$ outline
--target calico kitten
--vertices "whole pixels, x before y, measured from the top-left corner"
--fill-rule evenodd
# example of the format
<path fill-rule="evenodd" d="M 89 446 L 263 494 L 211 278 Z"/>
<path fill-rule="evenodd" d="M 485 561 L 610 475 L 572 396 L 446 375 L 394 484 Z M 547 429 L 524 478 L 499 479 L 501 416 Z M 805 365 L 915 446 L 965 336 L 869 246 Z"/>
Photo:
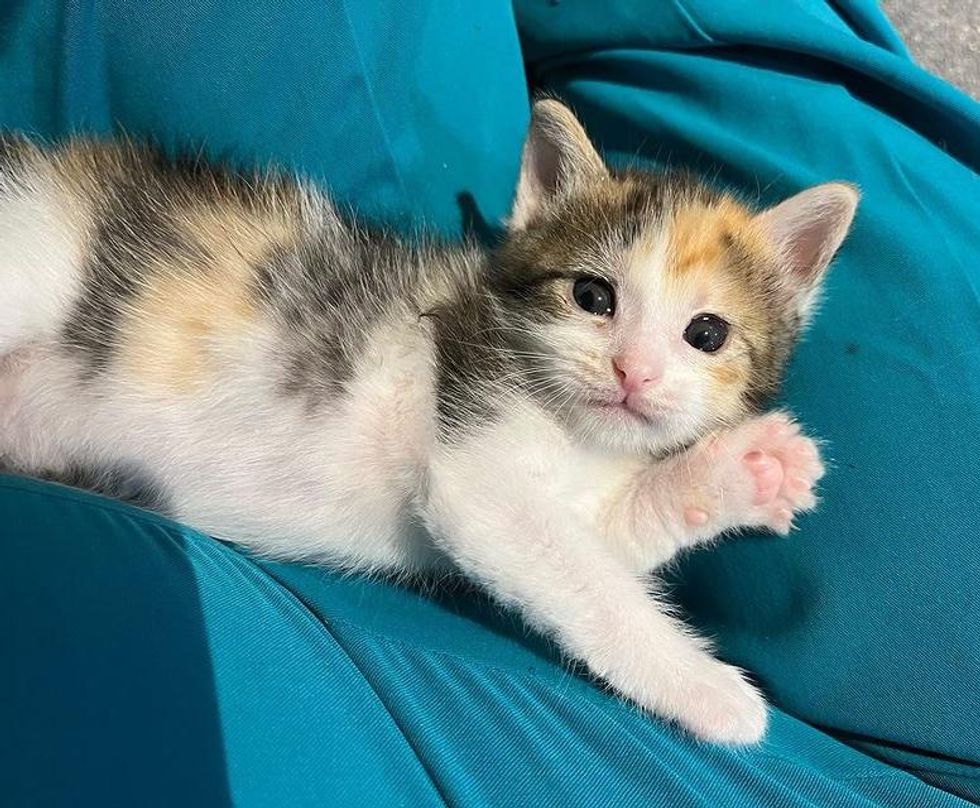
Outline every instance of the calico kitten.
<path fill-rule="evenodd" d="M 135 145 L 76 141 L 49 150 L 9 137 L 0 146 L 0 453 L 8 471 L 58 476 L 101 468 L 109 484 L 128 468 L 148 480 L 173 517 L 270 557 L 310 560 L 351 570 L 415 573 L 449 562 L 557 639 L 563 649 L 631 701 L 711 741 L 738 744 L 759 741 L 766 727 L 765 702 L 738 670 L 721 662 L 649 592 L 646 575 L 683 549 L 743 526 L 789 532 L 795 513 L 814 507 L 813 485 L 823 472 L 817 448 L 784 413 L 756 414 L 772 391 L 854 213 L 858 195 L 848 184 L 817 185 L 760 214 L 684 175 L 607 169 L 570 110 L 551 99 L 534 107 L 509 231 L 498 249 L 405 243 L 348 222 L 312 188 L 276 177 L 244 178 L 201 164 L 175 164 Z"/>

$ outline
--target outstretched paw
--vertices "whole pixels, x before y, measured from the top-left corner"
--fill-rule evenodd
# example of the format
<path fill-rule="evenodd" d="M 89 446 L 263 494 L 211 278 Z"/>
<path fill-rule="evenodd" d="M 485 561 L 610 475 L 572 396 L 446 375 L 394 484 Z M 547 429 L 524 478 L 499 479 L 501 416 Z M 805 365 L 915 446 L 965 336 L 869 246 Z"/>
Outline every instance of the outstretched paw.
<path fill-rule="evenodd" d="M 706 448 L 710 481 L 697 488 L 697 501 L 684 503 L 684 520 L 690 526 L 716 524 L 725 529 L 739 526 L 766 527 L 783 536 L 790 531 L 796 514 L 814 508 L 817 501 L 813 488 L 825 471 L 816 444 L 809 438 L 801 434 L 798 425 L 784 413 L 776 412 L 752 419 L 729 431 L 716 436 Z"/>

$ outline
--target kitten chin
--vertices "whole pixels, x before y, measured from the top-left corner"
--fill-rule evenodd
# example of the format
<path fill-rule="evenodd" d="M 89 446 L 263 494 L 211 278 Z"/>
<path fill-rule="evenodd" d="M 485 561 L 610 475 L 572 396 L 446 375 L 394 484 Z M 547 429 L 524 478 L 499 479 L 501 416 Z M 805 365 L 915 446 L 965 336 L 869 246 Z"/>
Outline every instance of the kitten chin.
<path fill-rule="evenodd" d="M 630 454 L 663 457 L 691 444 L 722 424 L 694 418 L 643 416 L 615 407 L 587 404 L 568 412 L 557 414 L 572 437 L 583 445 L 602 450 Z"/>

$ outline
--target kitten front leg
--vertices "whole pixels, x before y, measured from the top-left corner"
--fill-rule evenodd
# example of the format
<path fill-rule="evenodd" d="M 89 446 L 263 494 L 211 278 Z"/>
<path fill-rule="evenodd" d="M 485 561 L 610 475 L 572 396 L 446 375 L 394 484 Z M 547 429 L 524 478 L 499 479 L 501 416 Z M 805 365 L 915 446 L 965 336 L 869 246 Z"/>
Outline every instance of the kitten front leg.
<path fill-rule="evenodd" d="M 714 434 L 679 455 L 645 468 L 628 479 L 611 501 L 605 520 L 624 554 L 637 569 L 655 569 L 681 549 L 708 541 L 726 531 L 741 527 L 767 529 L 784 536 L 790 531 L 795 514 L 815 508 L 814 485 L 825 472 L 815 442 L 800 434 L 799 427 L 785 413 L 777 412 L 752 418 L 731 429 Z"/>
<path fill-rule="evenodd" d="M 584 662 L 592 673 L 644 709 L 679 724 L 703 740 L 731 744 L 755 743 L 764 735 L 767 717 L 765 701 L 739 670 L 712 658 L 704 643 L 665 610 L 648 592 L 646 580 L 618 561 L 558 494 L 551 462 L 497 463 L 513 453 L 482 445 L 446 454 L 430 467 L 428 498 L 424 510 L 427 524 L 441 546 L 467 575 L 482 584 L 502 602 L 518 607 L 532 624 L 552 635 L 568 655 Z M 527 444 L 520 458 L 527 460 Z"/>

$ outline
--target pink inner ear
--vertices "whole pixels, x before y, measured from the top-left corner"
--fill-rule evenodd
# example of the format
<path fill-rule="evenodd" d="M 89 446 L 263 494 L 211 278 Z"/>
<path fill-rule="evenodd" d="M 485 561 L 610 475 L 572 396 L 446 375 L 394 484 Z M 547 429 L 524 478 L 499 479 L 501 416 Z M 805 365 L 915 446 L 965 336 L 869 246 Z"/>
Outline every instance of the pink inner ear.
<path fill-rule="evenodd" d="M 802 223 L 787 239 L 786 253 L 790 261 L 793 270 L 807 277 L 817 274 L 824 263 L 823 257 L 827 249 L 828 235 L 822 221 L 811 221 Z"/>
<path fill-rule="evenodd" d="M 841 183 L 830 183 L 805 190 L 757 216 L 756 221 L 769 239 L 776 246 L 789 268 L 802 279 L 811 282 L 817 279 L 826 269 L 847 233 L 854 215 L 858 199 L 857 191 L 851 186 Z"/>

